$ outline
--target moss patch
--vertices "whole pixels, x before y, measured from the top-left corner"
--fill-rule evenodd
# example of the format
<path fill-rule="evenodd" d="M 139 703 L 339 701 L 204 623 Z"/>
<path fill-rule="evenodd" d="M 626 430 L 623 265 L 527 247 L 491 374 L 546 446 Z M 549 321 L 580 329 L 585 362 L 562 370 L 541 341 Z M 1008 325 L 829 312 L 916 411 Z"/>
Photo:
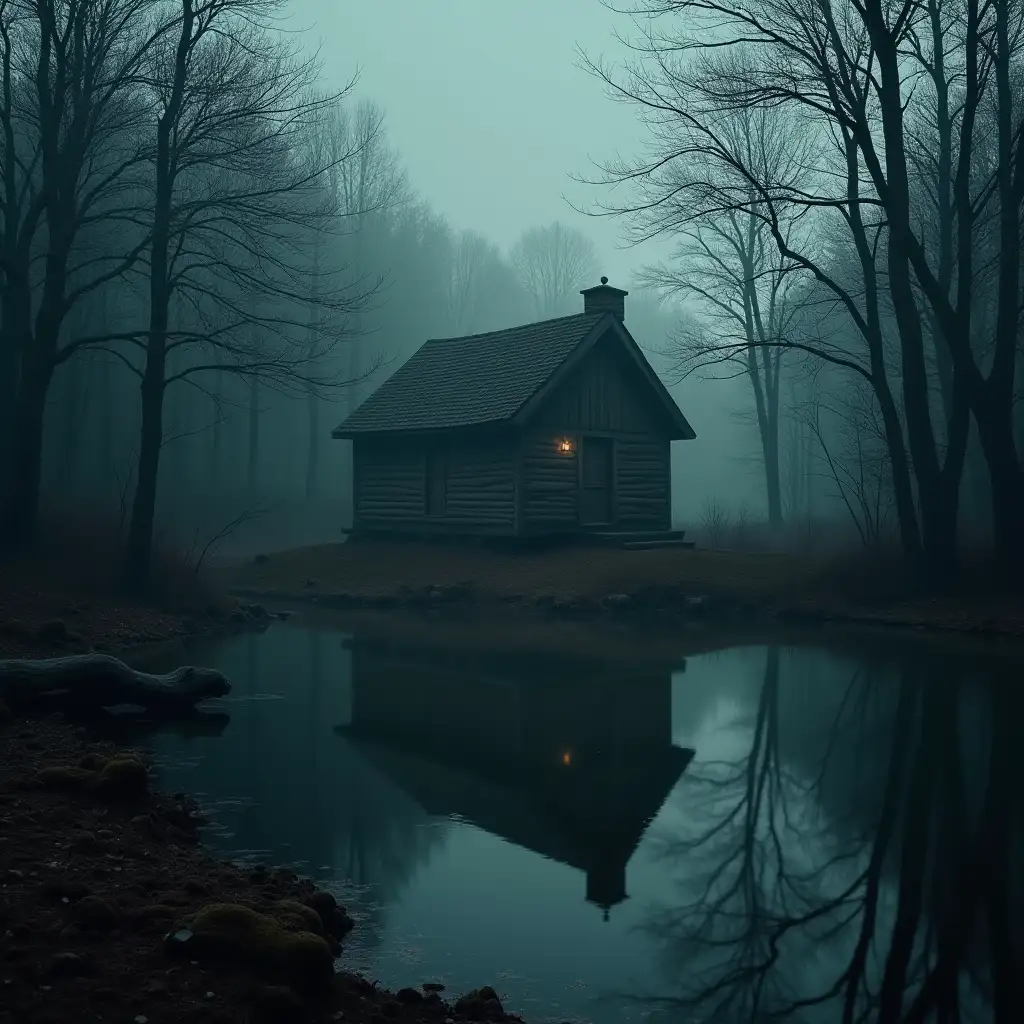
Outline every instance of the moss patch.
<path fill-rule="evenodd" d="M 334 975 L 334 955 L 325 939 L 309 931 L 291 931 L 281 920 L 239 904 L 215 903 L 206 905 L 197 913 L 190 926 L 189 954 L 201 958 L 205 957 L 257 972 L 267 972 L 284 979 L 299 989 L 327 989 Z"/>

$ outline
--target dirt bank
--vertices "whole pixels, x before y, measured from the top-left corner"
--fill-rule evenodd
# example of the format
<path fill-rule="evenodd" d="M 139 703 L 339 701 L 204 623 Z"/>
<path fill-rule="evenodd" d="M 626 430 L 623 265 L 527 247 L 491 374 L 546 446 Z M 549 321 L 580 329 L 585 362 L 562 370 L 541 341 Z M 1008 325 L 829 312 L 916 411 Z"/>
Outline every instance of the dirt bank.
<path fill-rule="evenodd" d="M 602 617 L 750 623 L 756 619 L 810 622 L 835 621 L 996 636 L 1024 637 L 1024 597 L 969 591 L 934 598 L 909 593 L 896 578 L 899 570 L 886 563 L 835 567 L 792 555 L 679 549 L 622 550 L 613 548 L 573 546 L 546 551 L 513 552 L 472 545 L 363 542 L 286 550 L 223 569 L 219 576 L 225 587 L 251 599 L 314 603 L 326 608 L 439 609 L 473 605 L 481 613 L 492 605 L 504 618 L 518 611 L 534 617 L 580 619 Z"/>
<path fill-rule="evenodd" d="M 352 923 L 331 897 L 286 871 L 246 870 L 214 860 L 197 842 L 197 808 L 185 796 L 151 793 L 142 756 L 96 741 L 61 717 L 15 718 L 0 711 L 0 1023 L 21 1024 L 109 1021 L 160 1024 L 185 1021 L 264 1024 L 341 1021 L 507 1020 L 491 990 L 482 990 L 450 1006 L 430 985 L 389 993 L 352 974 L 331 974 L 331 955 Z"/>

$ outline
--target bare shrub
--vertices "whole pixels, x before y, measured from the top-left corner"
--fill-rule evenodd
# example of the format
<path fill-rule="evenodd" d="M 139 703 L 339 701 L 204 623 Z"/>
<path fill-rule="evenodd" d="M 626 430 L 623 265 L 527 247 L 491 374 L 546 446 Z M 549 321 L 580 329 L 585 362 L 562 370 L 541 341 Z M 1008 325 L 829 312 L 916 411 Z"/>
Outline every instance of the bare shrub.
<path fill-rule="evenodd" d="M 713 549 L 719 549 L 728 529 L 730 522 L 730 516 L 722 504 L 715 498 L 706 498 L 701 506 L 700 517 L 707 535 L 709 546 Z"/>
<path fill-rule="evenodd" d="M 744 500 L 737 509 L 735 524 L 733 530 L 733 546 L 739 550 L 745 550 L 749 547 L 751 539 L 750 535 L 751 517 L 749 505 Z"/>

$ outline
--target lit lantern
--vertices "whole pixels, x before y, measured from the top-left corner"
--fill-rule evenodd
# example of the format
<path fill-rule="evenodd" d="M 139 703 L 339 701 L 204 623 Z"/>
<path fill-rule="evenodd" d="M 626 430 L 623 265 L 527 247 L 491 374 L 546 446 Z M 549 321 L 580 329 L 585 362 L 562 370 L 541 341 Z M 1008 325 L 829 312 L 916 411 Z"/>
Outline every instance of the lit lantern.
<path fill-rule="evenodd" d="M 561 438 L 558 443 L 558 451 L 564 454 L 571 454 L 573 450 L 573 443 L 571 438 Z"/>
<path fill-rule="evenodd" d="M 567 766 L 571 765 L 571 753 L 567 751 L 562 754 L 562 761 L 563 765 Z"/>

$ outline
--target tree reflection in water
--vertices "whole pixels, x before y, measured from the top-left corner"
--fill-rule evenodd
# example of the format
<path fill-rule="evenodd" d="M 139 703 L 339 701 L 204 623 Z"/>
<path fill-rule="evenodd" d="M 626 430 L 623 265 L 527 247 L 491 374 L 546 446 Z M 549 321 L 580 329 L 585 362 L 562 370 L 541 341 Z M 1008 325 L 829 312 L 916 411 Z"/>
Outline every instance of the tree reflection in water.
<path fill-rule="evenodd" d="M 806 1021 L 951 1022 L 1024 1020 L 1021 968 L 1024 964 L 1022 876 L 1021 698 L 1009 673 L 969 673 L 956 665 L 903 662 L 892 671 L 861 670 L 854 673 L 828 715 L 821 715 L 821 693 L 796 694 L 782 679 L 788 659 L 771 647 L 742 756 L 726 763 L 694 763 L 682 786 L 690 819 L 683 832 L 656 840 L 663 863 L 678 874 L 679 903 L 653 909 L 646 927 L 658 940 L 675 990 L 652 1001 L 665 1015 L 693 1021 L 743 1022 L 776 1019 Z M 799 710 L 801 697 L 816 704 L 813 716 Z"/>

